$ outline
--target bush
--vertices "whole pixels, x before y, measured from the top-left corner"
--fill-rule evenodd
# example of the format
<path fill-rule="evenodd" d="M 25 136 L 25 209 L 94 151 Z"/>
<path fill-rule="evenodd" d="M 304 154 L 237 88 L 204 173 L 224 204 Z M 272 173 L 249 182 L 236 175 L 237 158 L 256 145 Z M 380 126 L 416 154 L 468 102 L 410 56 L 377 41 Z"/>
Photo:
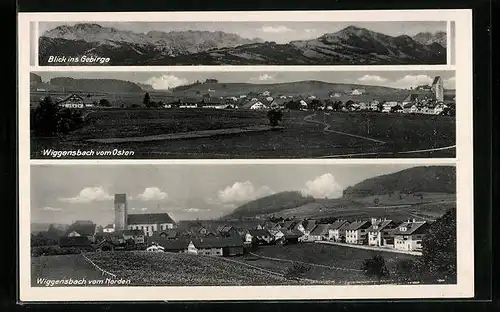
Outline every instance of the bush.
<path fill-rule="evenodd" d="M 31 117 L 31 124 L 33 128 L 35 136 L 53 136 L 59 134 L 66 134 L 83 126 L 83 119 L 80 111 L 67 108 L 62 108 L 52 101 L 51 97 L 45 97 L 40 103 L 40 104 L 34 111 Z"/>
<path fill-rule="evenodd" d="M 364 260 L 363 265 L 363 270 L 368 277 L 374 277 L 378 279 L 379 280 L 383 277 L 389 276 L 389 272 L 386 266 L 385 261 L 383 257 L 379 255 L 376 255 L 371 258 Z"/>
<path fill-rule="evenodd" d="M 297 279 L 305 274 L 311 270 L 311 267 L 308 265 L 296 262 L 292 262 L 294 263 L 289 267 L 287 269 L 285 272 L 284 277 L 288 279 Z"/>

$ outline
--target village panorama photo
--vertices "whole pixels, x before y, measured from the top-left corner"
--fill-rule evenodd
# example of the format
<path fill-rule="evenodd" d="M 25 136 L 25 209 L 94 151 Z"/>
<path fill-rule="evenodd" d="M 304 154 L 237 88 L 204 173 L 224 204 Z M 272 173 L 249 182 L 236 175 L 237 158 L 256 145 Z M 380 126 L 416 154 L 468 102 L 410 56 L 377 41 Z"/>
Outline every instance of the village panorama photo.
<path fill-rule="evenodd" d="M 215 22 L 173 22 L 91 21 L 38 22 L 38 61 L 41 66 L 148 66 L 213 65 L 426 65 L 447 64 L 447 21 L 382 21 L 370 22 L 354 21 L 350 22 L 320 21 L 223 21 Z"/>
<path fill-rule="evenodd" d="M 333 71 L 317 71 L 176 71 L 168 72 L 134 71 L 80 72 L 76 71 L 30 72 L 31 159 L 107 158 L 162 159 L 350 158 L 455 158 L 456 134 L 455 70 Z"/>
<path fill-rule="evenodd" d="M 31 270 L 31 287 L 109 286 L 215 286 L 298 285 L 451 285 L 457 283 L 456 210 L 456 174 L 454 165 L 419 166 L 407 165 L 283 165 L 254 165 L 187 165 L 33 165 L 31 169 Z"/>

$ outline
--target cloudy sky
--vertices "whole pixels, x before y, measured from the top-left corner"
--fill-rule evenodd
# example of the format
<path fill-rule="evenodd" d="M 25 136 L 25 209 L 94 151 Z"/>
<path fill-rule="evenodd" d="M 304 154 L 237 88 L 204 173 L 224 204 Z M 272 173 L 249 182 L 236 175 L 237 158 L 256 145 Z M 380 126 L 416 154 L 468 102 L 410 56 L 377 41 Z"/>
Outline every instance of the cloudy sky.
<path fill-rule="evenodd" d="M 286 43 L 293 40 L 304 40 L 316 38 L 326 33 L 333 33 L 351 25 L 366 28 L 370 30 L 393 36 L 404 35 L 413 36 L 420 32 L 427 32 L 446 31 L 446 22 L 434 21 L 417 22 L 411 21 L 400 22 L 396 21 L 386 22 L 338 22 L 334 21 L 324 22 L 299 22 L 295 21 L 293 22 L 94 22 L 104 27 L 112 27 L 121 30 L 126 30 L 138 33 L 146 33 L 153 30 L 166 32 L 173 31 L 200 30 L 198 31 L 221 31 L 229 33 L 235 33 L 245 38 L 260 38 L 267 41 L 274 41 L 278 43 Z M 39 33 L 42 34 L 46 31 L 61 25 L 73 25 L 83 22 L 39 22 Z M 89 20 L 82 23 L 91 23 Z"/>
<path fill-rule="evenodd" d="M 115 193 L 127 193 L 130 213 L 168 212 L 176 220 L 218 218 L 244 203 L 264 196 L 283 191 L 299 191 L 317 198 L 335 198 L 340 197 L 344 189 L 367 178 L 399 171 L 411 167 L 407 165 L 264 165 L 56 165 L 35 165 L 31 167 L 31 222 L 64 223 L 68 224 L 76 220 L 91 220 L 102 225 L 113 222 L 113 201 Z"/>
<path fill-rule="evenodd" d="M 252 83 L 278 83 L 307 80 L 317 80 L 334 83 L 343 83 L 384 86 L 399 88 L 405 88 L 414 87 L 424 84 L 431 84 L 434 77 L 439 75 L 443 78 L 445 89 L 455 89 L 455 71 L 341 71 L 317 71 L 286 72 L 282 71 L 278 72 L 267 71 L 259 72 L 216 72 L 200 71 L 198 72 L 34 72 L 41 76 L 43 81 L 47 81 L 55 77 L 89 78 L 100 79 L 117 79 L 152 85 L 157 90 L 167 89 L 194 82 L 197 80 L 203 81 L 208 78 L 214 78 L 219 80 L 219 82 Z"/>

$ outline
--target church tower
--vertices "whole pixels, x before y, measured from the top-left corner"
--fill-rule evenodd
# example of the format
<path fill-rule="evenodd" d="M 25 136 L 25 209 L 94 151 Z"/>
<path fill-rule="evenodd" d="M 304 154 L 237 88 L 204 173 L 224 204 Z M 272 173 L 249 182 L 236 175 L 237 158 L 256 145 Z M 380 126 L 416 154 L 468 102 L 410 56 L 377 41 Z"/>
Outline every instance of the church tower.
<path fill-rule="evenodd" d="M 114 204 L 115 216 L 115 231 L 121 231 L 127 229 L 127 205 L 126 194 L 115 194 Z"/>

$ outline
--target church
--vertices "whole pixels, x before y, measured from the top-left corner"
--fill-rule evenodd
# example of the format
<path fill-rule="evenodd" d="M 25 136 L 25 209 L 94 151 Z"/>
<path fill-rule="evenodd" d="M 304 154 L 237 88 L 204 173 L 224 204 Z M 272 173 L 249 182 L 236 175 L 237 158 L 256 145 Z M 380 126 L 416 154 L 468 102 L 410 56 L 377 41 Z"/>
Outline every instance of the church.
<path fill-rule="evenodd" d="M 168 213 L 133 214 L 128 214 L 128 210 L 126 194 L 115 194 L 114 204 L 115 216 L 115 231 L 132 230 L 142 230 L 146 236 L 152 236 L 154 232 L 164 230 L 176 228 L 176 223 L 170 216 Z"/>

